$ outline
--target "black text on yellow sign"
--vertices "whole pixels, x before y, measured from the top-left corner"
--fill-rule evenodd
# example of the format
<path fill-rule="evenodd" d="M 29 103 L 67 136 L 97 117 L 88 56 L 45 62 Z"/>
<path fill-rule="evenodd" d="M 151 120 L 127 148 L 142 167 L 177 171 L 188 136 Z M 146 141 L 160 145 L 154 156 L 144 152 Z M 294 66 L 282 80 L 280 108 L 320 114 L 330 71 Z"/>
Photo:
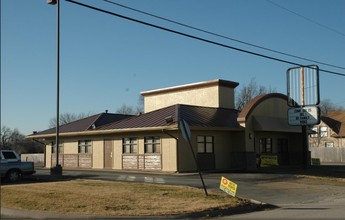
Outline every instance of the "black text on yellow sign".
<path fill-rule="evenodd" d="M 221 180 L 220 185 L 220 189 L 225 192 L 234 197 L 236 196 L 237 186 L 237 184 L 231 181 L 224 177 L 222 177 Z"/>

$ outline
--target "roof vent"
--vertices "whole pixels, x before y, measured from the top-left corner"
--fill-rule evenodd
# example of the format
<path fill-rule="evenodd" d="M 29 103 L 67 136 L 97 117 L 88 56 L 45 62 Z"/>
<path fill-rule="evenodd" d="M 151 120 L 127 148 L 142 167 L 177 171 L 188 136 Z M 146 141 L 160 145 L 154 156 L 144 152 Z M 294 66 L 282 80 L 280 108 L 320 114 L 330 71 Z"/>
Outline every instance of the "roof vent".
<path fill-rule="evenodd" d="M 171 116 L 169 116 L 165 118 L 166 123 L 168 124 L 173 122 L 173 117 Z"/>

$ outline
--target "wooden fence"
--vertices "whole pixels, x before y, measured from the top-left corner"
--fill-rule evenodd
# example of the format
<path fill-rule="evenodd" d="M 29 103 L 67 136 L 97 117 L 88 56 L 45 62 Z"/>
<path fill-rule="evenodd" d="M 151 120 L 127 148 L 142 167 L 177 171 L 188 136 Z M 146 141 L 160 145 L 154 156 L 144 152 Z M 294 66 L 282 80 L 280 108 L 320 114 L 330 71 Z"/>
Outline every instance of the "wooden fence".
<path fill-rule="evenodd" d="M 320 158 L 321 164 L 323 163 L 321 162 L 328 162 L 341 163 L 345 163 L 345 147 L 328 147 L 330 148 L 324 147 L 311 147 L 310 149 L 312 158 Z"/>

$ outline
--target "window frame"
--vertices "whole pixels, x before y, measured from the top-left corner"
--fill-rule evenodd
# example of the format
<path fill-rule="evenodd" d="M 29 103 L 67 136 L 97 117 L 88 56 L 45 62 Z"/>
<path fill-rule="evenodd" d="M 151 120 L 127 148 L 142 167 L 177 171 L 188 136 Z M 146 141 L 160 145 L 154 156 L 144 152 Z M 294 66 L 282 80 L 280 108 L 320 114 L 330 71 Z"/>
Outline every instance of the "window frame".
<path fill-rule="evenodd" d="M 333 148 L 334 146 L 334 142 L 325 142 L 325 148 Z"/>
<path fill-rule="evenodd" d="M 125 154 L 138 154 L 138 139 L 135 137 L 125 137 L 127 138 L 122 138 L 122 153 Z"/>
<path fill-rule="evenodd" d="M 259 141 L 260 146 L 261 150 L 261 153 L 273 153 L 273 142 L 272 138 L 268 138 L 267 137 L 263 138 L 260 138 Z"/>
<path fill-rule="evenodd" d="M 92 154 L 92 141 L 90 140 L 78 140 L 78 154 Z"/>
<path fill-rule="evenodd" d="M 320 126 L 320 135 L 321 139 L 323 137 L 328 137 L 328 127 L 326 126 Z M 324 129 L 326 130 L 323 130 Z"/>
<path fill-rule="evenodd" d="M 202 154 L 214 154 L 214 136 L 206 135 L 199 135 L 195 138 L 197 138 L 197 153 Z M 208 147 L 211 147 L 211 151 L 210 152 L 210 148 Z M 209 139 L 210 137 L 211 139 L 211 140 Z M 208 145 L 212 145 L 210 146 Z"/>
<path fill-rule="evenodd" d="M 319 134 L 319 128 L 318 127 L 314 127 L 310 129 L 316 133 L 314 133 L 310 134 L 310 137 L 313 138 L 317 138 Z"/>
<path fill-rule="evenodd" d="M 59 154 L 63 154 L 64 150 L 63 145 L 64 144 L 60 142 L 59 144 L 58 151 Z M 54 154 L 56 153 L 56 145 L 53 141 L 51 147 L 51 153 Z"/>
<path fill-rule="evenodd" d="M 158 136 L 148 136 L 144 137 L 144 153 L 147 154 L 160 154 L 161 152 L 161 138 Z M 151 149 L 151 151 L 150 153 L 148 149 Z"/>

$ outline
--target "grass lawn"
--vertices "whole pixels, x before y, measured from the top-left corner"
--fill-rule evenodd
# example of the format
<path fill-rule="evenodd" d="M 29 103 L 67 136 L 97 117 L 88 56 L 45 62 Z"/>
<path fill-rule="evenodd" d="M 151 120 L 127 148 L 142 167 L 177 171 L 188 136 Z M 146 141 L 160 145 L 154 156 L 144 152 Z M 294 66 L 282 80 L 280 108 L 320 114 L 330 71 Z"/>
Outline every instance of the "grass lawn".
<path fill-rule="evenodd" d="M 95 180 L 77 179 L 68 181 L 56 182 L 36 183 L 1 186 L 1 206 L 12 208 L 27 210 L 32 210 L 49 211 L 57 213 L 83 215 L 108 216 L 147 216 L 174 215 L 198 212 L 215 209 L 227 209 L 250 206 L 248 201 L 232 197 L 221 191 L 209 191 L 209 196 L 205 196 L 203 189 L 199 189 L 185 186 L 172 186 L 142 183 L 130 183 Z"/>

